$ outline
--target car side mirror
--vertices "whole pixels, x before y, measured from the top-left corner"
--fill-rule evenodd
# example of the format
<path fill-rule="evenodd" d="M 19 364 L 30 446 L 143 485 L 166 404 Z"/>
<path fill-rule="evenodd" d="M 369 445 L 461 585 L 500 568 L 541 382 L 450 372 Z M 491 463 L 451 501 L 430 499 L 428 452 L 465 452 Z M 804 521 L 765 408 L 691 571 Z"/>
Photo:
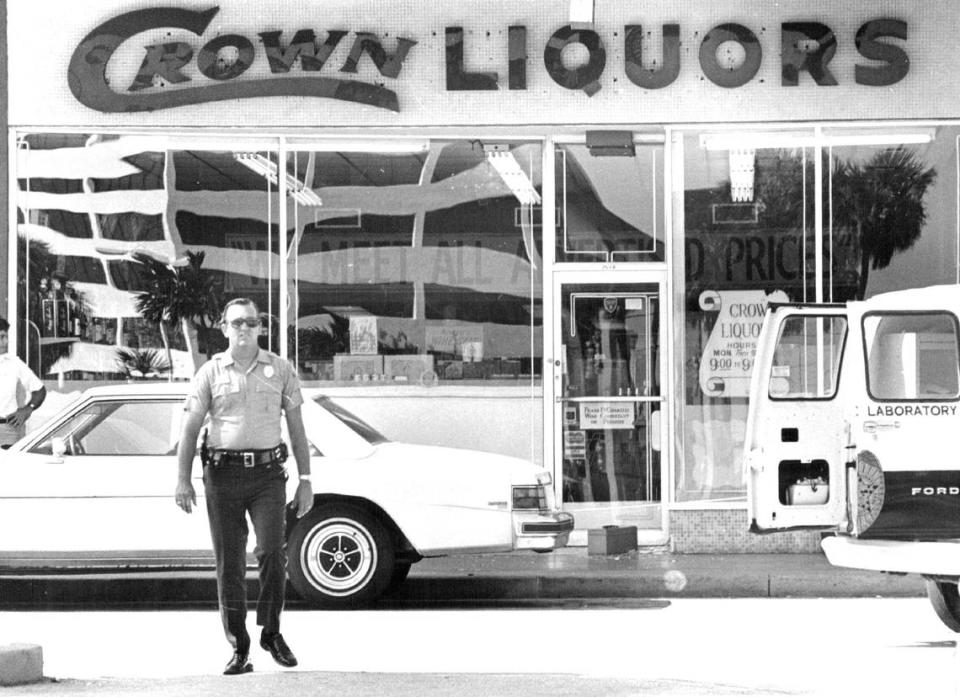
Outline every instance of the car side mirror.
<path fill-rule="evenodd" d="M 56 436 L 51 439 L 51 450 L 53 455 L 57 457 L 63 457 L 67 450 L 66 442 L 63 437 Z"/>

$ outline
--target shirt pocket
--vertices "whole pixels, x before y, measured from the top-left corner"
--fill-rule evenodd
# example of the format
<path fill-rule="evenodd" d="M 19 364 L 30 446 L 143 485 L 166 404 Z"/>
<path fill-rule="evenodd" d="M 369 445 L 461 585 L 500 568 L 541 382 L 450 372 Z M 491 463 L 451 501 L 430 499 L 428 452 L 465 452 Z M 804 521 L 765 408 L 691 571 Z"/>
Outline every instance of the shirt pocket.
<path fill-rule="evenodd" d="M 275 384 L 273 381 L 259 379 L 255 382 L 254 391 L 254 406 L 257 411 L 280 415 L 282 397 L 282 387 L 278 380 Z"/>
<path fill-rule="evenodd" d="M 240 406 L 240 390 L 238 386 L 228 381 L 213 383 L 211 390 L 213 408 L 219 413 L 226 411 L 232 411 Z"/>

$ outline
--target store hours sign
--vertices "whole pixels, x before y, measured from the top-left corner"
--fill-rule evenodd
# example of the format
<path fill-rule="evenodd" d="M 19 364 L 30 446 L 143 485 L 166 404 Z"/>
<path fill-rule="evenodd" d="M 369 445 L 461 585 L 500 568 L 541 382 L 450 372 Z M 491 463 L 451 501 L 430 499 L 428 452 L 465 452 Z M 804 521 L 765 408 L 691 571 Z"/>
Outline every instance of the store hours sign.
<path fill-rule="evenodd" d="M 700 363 L 699 380 L 702 391 L 708 396 L 721 397 L 748 397 L 752 370 L 758 339 L 767 307 L 770 302 L 788 302 L 789 298 L 782 290 L 768 294 L 761 290 L 707 291 L 700 293 L 699 302 L 701 310 L 718 314 L 704 348 Z"/>

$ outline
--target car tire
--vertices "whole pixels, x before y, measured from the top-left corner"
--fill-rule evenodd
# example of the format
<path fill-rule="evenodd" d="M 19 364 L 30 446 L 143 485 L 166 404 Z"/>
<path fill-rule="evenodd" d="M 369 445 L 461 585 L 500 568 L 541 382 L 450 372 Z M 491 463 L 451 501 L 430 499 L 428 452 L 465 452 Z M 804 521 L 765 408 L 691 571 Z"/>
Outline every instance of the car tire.
<path fill-rule="evenodd" d="M 960 633 L 960 591 L 956 582 L 945 582 L 932 579 L 926 579 L 926 589 L 928 597 L 939 619 L 950 629 L 955 632 Z"/>
<path fill-rule="evenodd" d="M 288 541 L 288 572 L 291 583 L 303 599 L 315 606 L 333 609 L 344 609 L 367 605 L 382 595 L 390 583 L 395 567 L 394 545 L 387 530 L 376 517 L 359 507 L 342 504 L 320 504 L 297 522 Z"/>

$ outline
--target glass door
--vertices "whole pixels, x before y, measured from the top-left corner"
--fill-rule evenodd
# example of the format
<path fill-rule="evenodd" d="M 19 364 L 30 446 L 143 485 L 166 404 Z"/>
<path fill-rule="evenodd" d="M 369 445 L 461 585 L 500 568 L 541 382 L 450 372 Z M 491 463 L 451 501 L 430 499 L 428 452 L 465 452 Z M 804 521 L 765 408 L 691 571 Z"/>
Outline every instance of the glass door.
<path fill-rule="evenodd" d="M 662 388 L 665 376 L 662 355 L 664 279 L 660 272 L 589 272 L 557 272 L 554 289 L 559 316 L 555 322 L 554 385 L 555 403 L 554 430 L 557 471 L 562 473 L 562 497 L 564 509 L 574 513 L 578 529 L 585 530 L 610 525 L 636 525 L 639 531 L 660 532 L 664 526 L 661 508 L 663 484 L 662 455 L 666 441 L 661 425 L 667 410 Z"/>

